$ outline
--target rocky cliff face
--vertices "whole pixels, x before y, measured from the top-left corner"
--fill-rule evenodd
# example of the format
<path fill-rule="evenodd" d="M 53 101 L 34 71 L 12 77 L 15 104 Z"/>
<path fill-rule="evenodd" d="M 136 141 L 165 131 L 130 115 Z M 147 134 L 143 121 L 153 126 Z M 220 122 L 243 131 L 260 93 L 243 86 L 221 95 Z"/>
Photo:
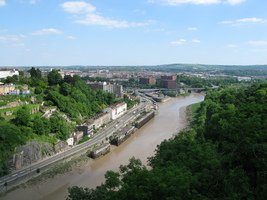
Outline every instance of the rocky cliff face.
<path fill-rule="evenodd" d="M 34 141 L 30 141 L 25 145 L 21 146 L 17 148 L 17 153 L 13 155 L 13 157 L 9 162 L 10 165 L 12 170 L 18 170 L 24 167 L 30 166 L 30 165 L 43 159 L 49 156 L 51 156 L 55 154 L 54 148 L 52 147 L 47 143 L 43 143 L 33 140 Z"/>
<path fill-rule="evenodd" d="M 15 102 L 8 103 L 7 105 L 0 107 L 0 109 L 4 109 L 8 108 L 17 107 L 19 106 L 28 104 L 28 102 L 15 101 Z"/>
<path fill-rule="evenodd" d="M 31 113 L 32 114 L 38 113 L 40 110 L 40 105 L 39 105 L 36 107 L 32 108 Z"/>
<path fill-rule="evenodd" d="M 17 101 L 9 103 L 7 105 L 0 107 L 0 109 L 4 109 L 9 108 L 17 107 L 25 105 L 27 105 L 30 103 L 28 102 Z M 30 111 L 31 114 L 34 114 L 40 111 L 40 105 L 36 105 L 38 106 L 32 108 Z M 13 110 L 11 111 L 5 112 L 6 117 L 7 116 L 12 115 L 14 111 Z"/>

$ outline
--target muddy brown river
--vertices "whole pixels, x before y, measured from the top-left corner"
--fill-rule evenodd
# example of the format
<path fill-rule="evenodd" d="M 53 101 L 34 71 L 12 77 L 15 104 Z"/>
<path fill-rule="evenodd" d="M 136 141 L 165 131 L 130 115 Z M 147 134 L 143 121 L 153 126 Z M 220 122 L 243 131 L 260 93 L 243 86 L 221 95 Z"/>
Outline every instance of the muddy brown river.
<path fill-rule="evenodd" d="M 48 180 L 31 188 L 20 188 L 8 194 L 4 197 L 0 197 L 3 199 L 14 200 L 18 199 L 21 200 L 52 200 L 50 199 L 59 200 L 65 200 L 68 194 L 67 189 L 69 187 L 76 186 L 94 188 L 99 185 L 104 181 L 104 175 L 107 170 L 119 171 L 118 169 L 121 164 L 126 165 L 131 157 L 139 158 L 143 164 L 147 164 L 147 158 L 153 156 L 155 150 L 158 144 L 159 144 L 164 140 L 170 138 L 181 130 L 186 127 L 185 111 L 185 107 L 191 104 L 200 102 L 204 100 L 204 95 L 200 94 L 191 94 L 190 96 L 184 97 L 173 98 L 169 101 L 164 103 L 159 103 L 159 113 L 145 125 L 135 133 L 131 137 L 118 147 L 113 146 L 110 153 L 103 157 L 86 163 L 79 169 L 74 169 L 72 171 L 62 175 L 58 175 L 52 180 Z"/>

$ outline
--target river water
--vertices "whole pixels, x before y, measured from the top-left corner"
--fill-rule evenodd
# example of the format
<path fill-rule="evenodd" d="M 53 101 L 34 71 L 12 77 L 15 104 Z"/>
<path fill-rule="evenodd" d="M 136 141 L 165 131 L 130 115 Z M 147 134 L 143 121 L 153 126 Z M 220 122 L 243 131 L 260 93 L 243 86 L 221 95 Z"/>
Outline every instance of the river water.
<path fill-rule="evenodd" d="M 163 103 L 159 103 L 159 113 L 145 125 L 135 133 L 131 137 L 118 147 L 112 147 L 111 152 L 105 156 L 86 164 L 79 170 L 74 170 L 68 174 L 59 175 L 52 180 L 49 180 L 43 183 L 30 188 L 20 188 L 6 195 L 3 199 L 12 199 L 27 200 L 31 199 L 48 200 L 54 199 L 59 200 L 63 200 L 68 196 L 67 188 L 77 185 L 75 186 L 94 188 L 99 185 L 104 181 L 104 175 L 107 170 L 117 171 L 120 165 L 126 165 L 131 157 L 139 158 L 143 164 L 147 164 L 147 158 L 153 156 L 156 148 L 163 140 L 170 138 L 181 130 L 186 126 L 185 112 L 185 107 L 191 104 L 200 102 L 204 100 L 204 95 L 200 94 L 191 94 L 190 96 L 174 98 L 167 102 Z"/>

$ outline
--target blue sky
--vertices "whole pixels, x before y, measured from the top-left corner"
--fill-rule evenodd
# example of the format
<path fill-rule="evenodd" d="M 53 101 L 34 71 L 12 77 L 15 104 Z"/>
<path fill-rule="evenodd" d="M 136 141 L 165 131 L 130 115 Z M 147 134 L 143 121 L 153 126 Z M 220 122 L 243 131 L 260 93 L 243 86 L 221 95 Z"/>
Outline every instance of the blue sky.
<path fill-rule="evenodd" d="M 78 1 L 56 0 L 0 0 L 0 66 L 64 66 L 75 65 L 104 66 L 117 65 L 121 66 L 138 65 L 155 65 L 179 63 L 196 64 L 215 64 L 232 65 L 267 64 L 267 0 L 261 0 L 90 0 Z"/>

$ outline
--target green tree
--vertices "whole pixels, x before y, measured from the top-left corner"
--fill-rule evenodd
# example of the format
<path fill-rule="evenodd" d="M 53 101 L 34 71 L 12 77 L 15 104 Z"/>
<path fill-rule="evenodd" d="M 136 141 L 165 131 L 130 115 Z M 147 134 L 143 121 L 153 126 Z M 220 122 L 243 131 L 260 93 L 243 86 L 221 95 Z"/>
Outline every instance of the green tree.
<path fill-rule="evenodd" d="M 31 121 L 31 118 L 29 110 L 26 106 L 23 106 L 22 108 L 17 111 L 16 116 L 14 120 L 14 123 L 18 126 L 28 126 L 30 121 Z"/>
<path fill-rule="evenodd" d="M 48 119 L 44 117 L 36 117 L 33 121 L 33 128 L 34 132 L 38 135 L 48 135 L 50 133 L 51 129 L 50 127 L 51 127 L 49 119 Z"/>
<path fill-rule="evenodd" d="M 48 77 L 47 75 L 49 85 L 56 85 L 61 83 L 62 81 L 62 77 L 58 72 L 57 70 L 53 69 L 52 71 L 48 73 Z"/>
<path fill-rule="evenodd" d="M 20 129 L 16 126 L 12 124 L 8 123 L 4 121 L 0 121 L 0 168 L 0 176 L 6 175 L 8 173 L 9 169 L 9 167 L 7 161 L 9 157 L 13 152 L 14 154 L 15 149 L 17 146 L 25 144 L 27 139 L 22 133 L 21 135 Z"/>
<path fill-rule="evenodd" d="M 41 72 L 38 68 L 36 70 L 33 66 L 28 72 L 30 72 L 31 77 L 34 78 L 40 79 L 42 77 Z"/>
<path fill-rule="evenodd" d="M 11 76 L 6 77 L 5 81 L 4 82 L 8 84 L 11 83 L 15 84 L 17 81 L 17 79 L 15 75 L 11 77 Z"/>
<path fill-rule="evenodd" d="M 41 87 L 39 86 L 37 86 L 34 91 L 35 94 L 41 94 L 43 92 Z"/>
<path fill-rule="evenodd" d="M 61 85 L 60 90 L 61 94 L 65 95 L 66 96 L 67 96 L 71 93 L 72 89 L 72 88 L 71 84 L 70 84 L 66 82 L 65 82 Z"/>
<path fill-rule="evenodd" d="M 198 199 L 257 199 L 262 200 L 266 198 L 267 184 L 266 178 L 267 164 L 266 158 L 267 156 L 267 120 L 267 109 L 266 105 L 267 95 L 267 84 L 255 85 L 248 88 L 236 90 L 231 89 L 212 92 L 206 95 L 206 99 L 201 105 L 198 110 L 198 118 L 196 124 L 191 131 L 181 133 L 173 139 L 164 141 L 157 147 L 155 155 L 148 160 L 150 170 L 146 169 L 137 159 L 132 159 L 128 165 L 124 166 L 120 166 L 120 172 L 106 172 L 106 182 L 95 189 L 82 189 L 83 194 L 87 195 L 88 199 L 93 199 L 93 194 L 98 194 L 101 192 L 106 195 L 102 199 Z M 89 191 L 87 194 L 83 191 Z"/>

